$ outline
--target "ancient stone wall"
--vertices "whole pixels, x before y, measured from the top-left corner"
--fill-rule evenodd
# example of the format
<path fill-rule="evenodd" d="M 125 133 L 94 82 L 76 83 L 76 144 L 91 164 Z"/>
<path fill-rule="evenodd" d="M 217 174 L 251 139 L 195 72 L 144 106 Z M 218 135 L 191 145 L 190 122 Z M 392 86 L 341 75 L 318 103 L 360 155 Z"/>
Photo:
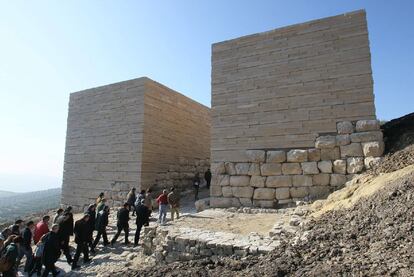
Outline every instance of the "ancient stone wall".
<path fill-rule="evenodd" d="M 194 175 L 202 163 L 203 169 L 209 166 L 210 146 L 210 109 L 166 87 L 147 78 L 141 78 L 74 93 L 70 95 L 62 195 L 62 204 L 81 208 L 95 199 L 100 192 L 105 191 L 110 204 L 121 204 L 130 188 L 145 189 L 155 185 L 158 180 L 164 185 L 188 186 L 188 175 Z M 176 168 L 180 172 L 178 176 L 169 173 L 176 164 L 187 168 Z M 167 174 L 161 181 L 159 174 Z"/>
<path fill-rule="evenodd" d="M 323 196 L 337 186 L 343 184 L 349 174 L 361 172 L 364 168 L 364 157 L 379 156 L 383 152 L 382 135 L 376 122 L 367 25 L 364 10 L 326 18 L 214 44 L 212 48 L 212 164 L 214 179 L 211 189 L 211 205 L 219 207 L 252 205 L 268 207 L 288 203 L 301 198 Z M 365 134 L 358 124 L 368 124 L 373 133 Z M 376 149 L 375 156 L 367 149 L 372 145 Z M 342 125 L 350 129 L 343 133 Z"/>

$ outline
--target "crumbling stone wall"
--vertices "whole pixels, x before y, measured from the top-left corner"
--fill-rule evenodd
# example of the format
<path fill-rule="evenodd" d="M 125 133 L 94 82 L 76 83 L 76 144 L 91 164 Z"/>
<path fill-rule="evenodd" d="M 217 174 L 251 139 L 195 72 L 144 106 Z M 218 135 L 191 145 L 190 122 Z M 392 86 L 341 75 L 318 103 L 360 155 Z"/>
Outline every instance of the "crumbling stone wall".
<path fill-rule="evenodd" d="M 348 177 L 363 170 L 366 162 L 381 155 L 383 150 L 382 135 L 375 114 L 367 24 L 364 10 L 326 18 L 214 44 L 212 50 L 212 164 L 214 178 L 211 189 L 211 206 L 221 207 L 236 206 L 255 206 L 270 207 L 287 204 L 297 199 L 322 197 L 345 182 Z"/>
<path fill-rule="evenodd" d="M 100 192 L 107 191 L 112 204 L 126 201 L 124 197 L 130 188 L 145 189 L 156 185 L 158 173 L 168 173 L 172 166 L 179 164 L 184 158 L 187 166 L 191 163 L 198 164 L 203 160 L 203 166 L 208 166 L 210 154 L 210 109 L 156 82 L 145 77 L 73 93 L 70 96 L 62 192 L 62 204 L 81 209 L 95 199 Z M 181 175 L 173 183 L 184 187 L 189 181 Z M 188 167 L 185 174 L 198 168 Z"/>

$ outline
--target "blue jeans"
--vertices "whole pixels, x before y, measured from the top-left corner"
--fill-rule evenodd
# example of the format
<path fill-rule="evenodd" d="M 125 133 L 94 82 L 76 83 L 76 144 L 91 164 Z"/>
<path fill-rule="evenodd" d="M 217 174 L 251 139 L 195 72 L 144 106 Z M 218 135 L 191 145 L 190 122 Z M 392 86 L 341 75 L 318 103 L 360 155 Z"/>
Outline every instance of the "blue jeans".
<path fill-rule="evenodd" d="M 168 205 L 164 204 L 160 204 L 159 209 L 159 220 L 161 224 L 165 223 L 166 220 L 167 210 Z"/>

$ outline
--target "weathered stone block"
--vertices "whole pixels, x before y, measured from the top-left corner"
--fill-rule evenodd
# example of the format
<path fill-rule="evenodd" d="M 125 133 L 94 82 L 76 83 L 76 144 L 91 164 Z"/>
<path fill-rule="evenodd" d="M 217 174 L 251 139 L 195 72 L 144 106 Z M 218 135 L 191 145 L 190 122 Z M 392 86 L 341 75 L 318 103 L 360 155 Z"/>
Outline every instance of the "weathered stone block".
<path fill-rule="evenodd" d="M 251 207 L 253 206 L 252 199 L 250 198 L 239 198 L 239 200 L 241 204 L 241 206 L 246 207 Z"/>
<path fill-rule="evenodd" d="M 232 192 L 235 197 L 242 198 L 251 198 L 253 195 L 253 191 L 254 191 L 253 187 L 230 187 L 232 188 Z"/>
<path fill-rule="evenodd" d="M 384 149 L 384 143 L 381 141 L 376 141 L 374 142 L 370 142 L 362 143 L 362 147 L 364 156 L 369 157 L 379 157 L 383 155 Z"/>
<path fill-rule="evenodd" d="M 228 175 L 213 175 L 211 185 L 213 186 L 217 185 L 218 186 L 229 186 L 230 184 L 230 176 Z"/>
<path fill-rule="evenodd" d="M 225 170 L 228 175 L 234 175 L 238 174 L 236 172 L 235 164 L 231 162 L 226 162 L 225 165 Z"/>
<path fill-rule="evenodd" d="M 337 135 L 336 138 L 337 145 L 340 146 L 347 145 L 351 143 L 351 139 L 349 134 L 344 134 L 342 135 Z"/>
<path fill-rule="evenodd" d="M 268 176 L 266 180 L 266 187 L 274 188 L 281 187 L 288 187 L 292 186 L 292 180 L 291 176 Z"/>
<path fill-rule="evenodd" d="M 250 176 L 230 176 L 230 186 L 240 187 L 241 186 L 249 186 L 250 182 Z"/>
<path fill-rule="evenodd" d="M 338 134 L 349 134 L 353 133 L 354 129 L 353 124 L 351 122 L 347 121 L 337 122 L 337 130 Z"/>
<path fill-rule="evenodd" d="M 237 163 L 235 164 L 236 174 L 239 175 L 248 175 L 248 172 L 250 167 L 250 163 Z"/>
<path fill-rule="evenodd" d="M 347 180 L 346 175 L 342 174 L 331 174 L 330 182 L 331 186 L 341 186 L 345 184 Z"/>
<path fill-rule="evenodd" d="M 318 161 L 318 166 L 319 170 L 323 173 L 332 173 L 332 162 L 330 161 L 320 161 L 319 163 Z"/>
<path fill-rule="evenodd" d="M 364 168 L 364 158 L 360 157 L 352 157 L 347 159 L 347 172 L 351 174 L 358 173 L 360 173 Z"/>
<path fill-rule="evenodd" d="M 307 155 L 307 150 L 294 149 L 287 152 L 287 161 L 290 162 L 306 162 L 308 158 Z"/>
<path fill-rule="evenodd" d="M 260 176 L 252 176 L 250 180 L 250 186 L 253 187 L 265 187 L 266 177 Z"/>
<path fill-rule="evenodd" d="M 210 186 L 210 195 L 213 196 L 222 196 L 222 187 L 220 186 Z"/>
<path fill-rule="evenodd" d="M 358 132 L 375 131 L 380 129 L 380 126 L 379 121 L 375 120 L 360 120 L 356 122 L 356 131 Z"/>
<path fill-rule="evenodd" d="M 317 162 L 302 162 L 301 165 L 303 173 L 304 174 L 318 174 L 319 172 L 317 165 Z"/>
<path fill-rule="evenodd" d="M 351 144 L 343 146 L 340 146 L 341 157 L 343 158 L 350 157 L 354 157 L 363 156 L 362 148 L 360 143 L 351 143 Z"/>
<path fill-rule="evenodd" d="M 281 175 L 282 172 L 281 165 L 280 163 L 266 163 L 261 165 L 261 174 L 264 176 Z"/>
<path fill-rule="evenodd" d="M 279 151 L 267 151 L 267 155 L 266 162 L 269 163 L 278 163 L 285 162 L 286 160 L 286 152 L 281 150 Z"/>
<path fill-rule="evenodd" d="M 283 163 L 282 166 L 282 173 L 285 175 L 289 175 L 302 174 L 302 170 L 300 164 L 298 163 Z"/>
<path fill-rule="evenodd" d="M 256 188 L 254 191 L 253 199 L 258 200 L 271 200 L 275 199 L 275 189 L 269 188 Z"/>
<path fill-rule="evenodd" d="M 366 157 L 364 160 L 364 164 L 366 169 L 370 169 L 375 166 L 379 164 L 382 159 L 381 157 Z"/>
<path fill-rule="evenodd" d="M 253 206 L 263 208 L 273 208 L 277 205 L 276 204 L 275 200 L 253 200 Z"/>
<path fill-rule="evenodd" d="M 247 150 L 246 153 L 246 155 L 249 161 L 252 162 L 265 162 L 265 154 L 266 154 L 264 150 Z"/>
<path fill-rule="evenodd" d="M 323 174 L 318 174 L 313 176 L 312 179 L 313 184 L 316 185 L 326 186 L 330 184 L 330 174 L 326 174 L 322 173 Z"/>
<path fill-rule="evenodd" d="M 328 186 L 311 186 L 313 187 L 309 187 L 309 196 L 313 199 L 319 199 L 327 197 L 330 193 L 330 187 Z"/>
<path fill-rule="evenodd" d="M 215 175 L 224 174 L 226 173 L 226 171 L 225 167 L 224 162 L 220 162 L 216 163 L 212 163 L 210 167 L 212 174 L 217 174 Z"/>
<path fill-rule="evenodd" d="M 210 206 L 216 208 L 223 208 L 236 207 L 240 207 L 241 205 L 239 199 L 235 198 L 216 197 L 211 197 L 210 200 Z"/>
<path fill-rule="evenodd" d="M 339 159 L 340 157 L 340 152 L 339 147 L 334 147 L 336 148 L 328 149 L 321 149 L 321 160 L 332 160 Z"/>
<path fill-rule="evenodd" d="M 251 163 L 250 166 L 248 173 L 248 175 L 253 176 L 257 176 L 261 175 L 260 169 L 260 165 L 257 163 Z"/>
<path fill-rule="evenodd" d="M 342 174 L 346 174 L 346 164 L 347 164 L 346 160 L 335 160 L 333 163 L 333 172 L 335 173 Z"/>
<path fill-rule="evenodd" d="M 275 190 L 276 195 L 276 199 L 280 200 L 289 199 L 290 197 L 290 192 L 289 188 L 285 187 L 287 188 L 283 187 L 285 188 L 276 188 L 276 192 Z"/>
<path fill-rule="evenodd" d="M 333 148 L 336 146 L 336 138 L 335 136 L 331 136 L 327 135 L 329 136 L 320 136 L 316 139 L 315 143 L 315 147 L 320 149 Z"/>
<path fill-rule="evenodd" d="M 225 197 L 233 197 L 233 194 L 232 187 L 228 186 L 226 187 L 222 187 L 222 195 Z"/>
<path fill-rule="evenodd" d="M 290 196 L 293 198 L 303 198 L 308 196 L 309 194 L 309 187 L 291 187 L 290 190 Z"/>
<path fill-rule="evenodd" d="M 314 148 L 312 148 L 307 150 L 308 152 L 308 160 L 311 161 L 319 161 L 321 160 L 321 156 L 320 149 Z"/>
<path fill-rule="evenodd" d="M 292 178 L 292 183 L 294 187 L 301 187 L 308 186 L 312 186 L 312 178 L 311 176 L 303 175 L 294 175 Z"/>
<path fill-rule="evenodd" d="M 351 142 L 365 142 L 378 141 L 382 141 L 383 139 L 383 133 L 380 131 L 368 131 L 370 132 L 365 132 L 355 133 L 351 134 Z"/>

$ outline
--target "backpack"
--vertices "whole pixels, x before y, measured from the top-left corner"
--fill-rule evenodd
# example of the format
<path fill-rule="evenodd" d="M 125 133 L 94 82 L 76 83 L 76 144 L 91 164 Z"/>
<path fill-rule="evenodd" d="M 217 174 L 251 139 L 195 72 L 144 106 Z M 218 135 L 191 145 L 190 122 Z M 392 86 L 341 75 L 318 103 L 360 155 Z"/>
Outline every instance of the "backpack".
<path fill-rule="evenodd" d="M 144 198 L 145 200 L 145 195 L 141 194 L 140 193 L 136 200 L 134 204 L 135 204 L 135 207 L 138 207 L 142 205 L 142 203 L 141 203 Z"/>
<path fill-rule="evenodd" d="M 9 270 L 13 266 L 13 262 L 11 261 L 5 256 L 6 250 L 7 247 L 5 247 L 1 250 L 0 265 L 0 272 L 5 272 Z"/>

